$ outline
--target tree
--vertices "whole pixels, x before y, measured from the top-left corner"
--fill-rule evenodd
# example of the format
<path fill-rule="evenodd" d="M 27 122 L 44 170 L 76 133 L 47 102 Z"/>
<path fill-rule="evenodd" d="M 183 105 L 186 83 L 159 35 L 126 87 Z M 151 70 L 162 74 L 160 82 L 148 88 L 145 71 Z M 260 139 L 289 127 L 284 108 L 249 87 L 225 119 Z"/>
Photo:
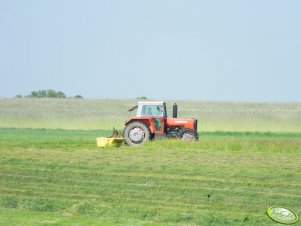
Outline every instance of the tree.
<path fill-rule="evenodd" d="M 59 98 L 66 98 L 66 96 L 63 92 L 59 91 L 56 93 L 56 97 Z"/>
<path fill-rule="evenodd" d="M 49 98 L 56 98 L 57 96 L 57 94 L 55 90 L 49 89 L 47 91 L 47 95 L 45 95 Z"/>
<path fill-rule="evenodd" d="M 32 91 L 30 97 L 36 98 L 39 97 L 39 93 L 36 91 Z"/>
<path fill-rule="evenodd" d="M 41 98 L 48 96 L 47 95 L 47 94 L 46 90 L 39 90 L 38 93 L 38 97 Z"/>
<path fill-rule="evenodd" d="M 56 91 L 52 89 L 47 89 L 49 90 L 45 90 L 31 91 L 30 95 L 24 97 L 35 98 L 66 98 L 67 96 L 61 91 Z M 84 98 L 80 95 L 76 95 L 74 98 L 82 99 Z M 16 95 L 16 98 L 22 98 L 22 95 L 18 94 L 20 95 Z"/>

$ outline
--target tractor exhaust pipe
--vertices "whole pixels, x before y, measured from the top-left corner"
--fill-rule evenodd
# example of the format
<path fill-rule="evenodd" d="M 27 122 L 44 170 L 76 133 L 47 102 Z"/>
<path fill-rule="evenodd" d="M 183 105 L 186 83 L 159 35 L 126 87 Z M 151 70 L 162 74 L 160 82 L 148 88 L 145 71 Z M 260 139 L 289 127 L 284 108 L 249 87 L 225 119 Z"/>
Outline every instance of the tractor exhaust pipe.
<path fill-rule="evenodd" d="M 173 108 L 173 118 L 177 118 L 177 108 L 178 108 L 176 103 L 174 103 Z"/>

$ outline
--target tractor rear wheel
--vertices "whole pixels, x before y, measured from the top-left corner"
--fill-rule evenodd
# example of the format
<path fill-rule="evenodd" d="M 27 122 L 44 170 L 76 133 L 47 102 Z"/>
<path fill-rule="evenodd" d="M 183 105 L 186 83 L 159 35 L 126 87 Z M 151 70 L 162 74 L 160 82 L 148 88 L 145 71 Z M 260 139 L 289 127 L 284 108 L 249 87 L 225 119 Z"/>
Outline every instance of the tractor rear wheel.
<path fill-rule="evenodd" d="M 125 142 L 127 145 L 134 146 L 142 145 L 144 143 L 148 140 L 150 139 L 150 131 L 148 127 L 143 123 L 142 122 L 134 121 L 136 122 L 132 122 L 125 126 L 124 133 Z"/>

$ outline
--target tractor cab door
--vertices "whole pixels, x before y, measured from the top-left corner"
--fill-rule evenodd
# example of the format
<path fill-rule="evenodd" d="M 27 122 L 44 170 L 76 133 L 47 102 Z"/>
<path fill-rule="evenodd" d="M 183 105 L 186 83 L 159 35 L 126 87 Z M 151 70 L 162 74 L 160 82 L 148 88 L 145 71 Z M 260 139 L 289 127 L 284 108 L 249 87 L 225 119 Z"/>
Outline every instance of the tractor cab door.
<path fill-rule="evenodd" d="M 152 117 L 151 121 L 152 121 L 153 126 L 155 134 L 162 134 L 164 133 L 165 123 L 165 119 L 162 117 Z"/>

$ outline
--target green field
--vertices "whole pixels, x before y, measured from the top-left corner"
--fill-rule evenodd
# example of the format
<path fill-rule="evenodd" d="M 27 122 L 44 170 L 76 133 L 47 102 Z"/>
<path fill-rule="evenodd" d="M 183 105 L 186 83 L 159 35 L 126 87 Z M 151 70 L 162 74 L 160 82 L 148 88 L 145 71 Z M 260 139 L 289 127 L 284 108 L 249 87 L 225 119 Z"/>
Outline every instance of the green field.
<path fill-rule="evenodd" d="M 266 216 L 265 212 L 268 207 L 277 205 L 289 207 L 301 215 L 301 104 L 262 104 L 224 103 L 220 107 L 218 103 L 196 102 L 179 102 L 182 117 L 193 116 L 199 118 L 200 142 L 187 143 L 176 140 L 158 140 L 141 147 L 97 148 L 95 144 L 95 137 L 110 135 L 111 123 L 122 129 L 122 123 L 117 123 L 130 115 L 121 109 L 134 105 L 136 101 L 108 100 L 55 100 L 5 99 L 0 101 L 0 225 L 277 225 Z M 210 124 L 215 120 L 223 123 Z"/>

